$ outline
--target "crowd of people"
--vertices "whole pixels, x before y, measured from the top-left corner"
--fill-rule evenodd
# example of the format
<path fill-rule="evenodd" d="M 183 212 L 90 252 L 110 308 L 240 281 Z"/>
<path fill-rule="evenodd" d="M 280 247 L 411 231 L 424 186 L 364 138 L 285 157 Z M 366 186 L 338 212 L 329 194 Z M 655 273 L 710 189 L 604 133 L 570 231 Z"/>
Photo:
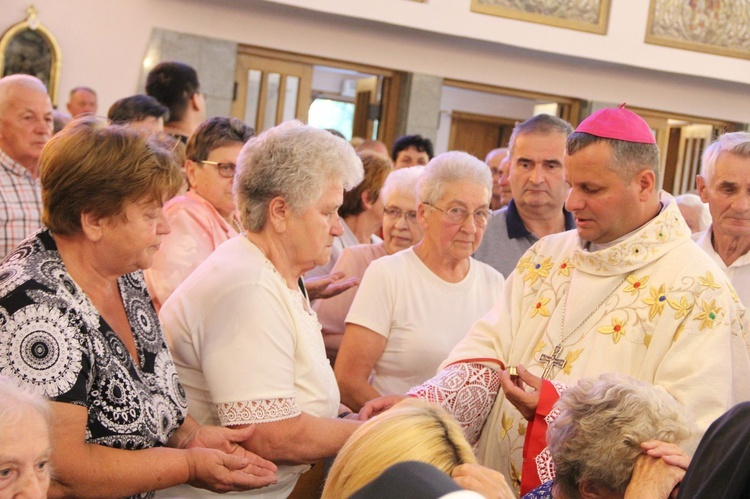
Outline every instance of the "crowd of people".
<path fill-rule="evenodd" d="M 467 497 L 510 498 L 641 497 L 742 497 L 748 487 L 741 445 L 731 441 L 750 401 L 750 346 L 745 306 L 750 303 L 750 132 L 725 133 L 705 148 L 694 194 L 676 199 L 662 190 L 658 148 L 650 127 L 625 107 L 600 109 L 574 128 L 561 118 L 541 114 L 516 124 L 507 147 L 491 150 L 483 161 L 458 150 L 435 155 L 429 138 L 404 135 L 390 149 L 376 140 L 348 140 L 293 120 L 258 133 L 233 117 L 207 117 L 196 70 L 180 62 L 162 62 L 148 74 L 144 95 L 127 96 L 111 105 L 107 119 L 98 116 L 96 91 L 78 86 L 70 94 L 68 119 L 59 124 L 42 81 L 26 74 L 0 77 L 0 470 L 0 490 L 29 496 L 202 497 L 231 491 L 243 497 L 383 497 L 418 489 L 432 498 L 463 488 Z M 717 458 L 724 450 L 740 457 L 730 460 Z"/>

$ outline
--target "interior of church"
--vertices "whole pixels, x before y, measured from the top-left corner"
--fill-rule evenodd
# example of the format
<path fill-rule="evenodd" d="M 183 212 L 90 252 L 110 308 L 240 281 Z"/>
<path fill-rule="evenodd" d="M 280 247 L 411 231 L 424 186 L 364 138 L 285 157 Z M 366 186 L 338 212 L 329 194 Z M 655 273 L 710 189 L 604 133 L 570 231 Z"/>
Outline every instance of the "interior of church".
<path fill-rule="evenodd" d="M 492 148 L 505 145 L 515 122 L 545 111 L 576 124 L 595 110 L 624 102 L 648 121 L 663 152 L 664 188 L 676 194 L 691 190 L 701 148 L 720 132 L 747 129 L 750 113 L 750 57 L 745 47 L 731 49 L 731 40 L 659 43 L 651 33 L 660 16 L 679 24 L 686 37 L 731 14 L 710 9 L 747 9 L 747 3 L 711 2 L 709 7 L 695 6 L 696 2 L 627 2 L 620 0 L 586 2 L 598 17 L 593 24 L 546 15 L 530 15 L 491 5 L 525 5 L 529 11 L 538 3 L 495 0 L 382 0 L 377 2 L 338 0 L 138 0 L 114 2 L 40 0 L 34 3 L 38 22 L 53 36 L 59 50 L 59 69 L 52 101 L 59 107 L 71 89 L 82 84 L 98 91 L 100 111 L 121 97 L 143 91 L 146 73 L 161 60 L 180 60 L 197 68 L 210 115 L 235 115 L 259 131 L 293 117 L 346 135 L 380 139 L 389 145 L 400 135 L 416 132 L 434 140 L 436 153 L 459 148 L 482 158 Z M 5 0 L 0 17 L 3 31 L 27 19 L 30 5 L 26 0 Z M 664 10 L 685 4 L 679 19 Z"/>

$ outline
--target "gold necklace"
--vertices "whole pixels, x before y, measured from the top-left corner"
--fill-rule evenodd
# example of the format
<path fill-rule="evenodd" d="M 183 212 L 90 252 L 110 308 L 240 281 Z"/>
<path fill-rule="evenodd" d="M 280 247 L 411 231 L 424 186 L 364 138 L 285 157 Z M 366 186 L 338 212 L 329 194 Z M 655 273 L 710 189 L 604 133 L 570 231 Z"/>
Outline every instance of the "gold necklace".
<path fill-rule="evenodd" d="M 542 374 L 542 379 L 550 379 L 550 374 L 553 367 L 562 368 L 566 365 L 567 361 L 559 356 L 562 350 L 563 343 L 589 320 L 619 288 L 622 283 L 618 283 L 592 311 L 573 329 L 566 335 L 564 334 L 565 328 L 566 314 L 568 299 L 572 285 L 573 276 L 569 284 L 568 291 L 563 302 L 562 315 L 562 319 L 560 331 L 560 340 L 553 350 L 552 355 L 542 354 L 539 360 L 546 365 Z M 625 283 L 630 275 L 629 273 L 625 278 Z"/>

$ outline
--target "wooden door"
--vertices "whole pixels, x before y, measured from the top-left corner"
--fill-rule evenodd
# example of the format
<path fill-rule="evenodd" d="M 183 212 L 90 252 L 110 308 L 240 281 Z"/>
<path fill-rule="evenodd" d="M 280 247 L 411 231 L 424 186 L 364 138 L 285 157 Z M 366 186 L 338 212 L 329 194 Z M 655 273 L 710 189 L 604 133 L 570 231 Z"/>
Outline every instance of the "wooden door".
<path fill-rule="evenodd" d="M 237 58 L 235 88 L 235 99 L 232 106 L 232 115 L 242 120 L 259 133 L 283 122 L 296 119 L 306 123 L 311 100 L 312 70 L 311 64 L 281 60 L 255 55 L 239 53 Z"/>
<path fill-rule="evenodd" d="M 448 149 L 453 150 L 465 151 L 483 160 L 488 152 L 493 149 L 507 146 L 509 138 L 516 123 L 515 119 L 481 115 L 454 111 L 451 117 L 451 127 Z"/>

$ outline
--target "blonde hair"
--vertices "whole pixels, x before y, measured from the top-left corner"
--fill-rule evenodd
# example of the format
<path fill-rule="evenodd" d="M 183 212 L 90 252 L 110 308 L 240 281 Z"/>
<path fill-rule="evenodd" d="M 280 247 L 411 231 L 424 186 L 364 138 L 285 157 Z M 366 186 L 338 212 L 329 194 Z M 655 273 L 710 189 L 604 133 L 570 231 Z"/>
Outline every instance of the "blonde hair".
<path fill-rule="evenodd" d="M 392 465 L 406 461 L 418 461 L 431 464 L 447 474 L 460 464 L 473 464 L 477 461 L 458 423 L 447 413 L 435 405 L 415 399 L 406 399 L 386 412 L 370 420 L 352 434 L 337 456 L 329 473 L 322 495 L 323 499 L 348 497 L 373 480 Z"/>

